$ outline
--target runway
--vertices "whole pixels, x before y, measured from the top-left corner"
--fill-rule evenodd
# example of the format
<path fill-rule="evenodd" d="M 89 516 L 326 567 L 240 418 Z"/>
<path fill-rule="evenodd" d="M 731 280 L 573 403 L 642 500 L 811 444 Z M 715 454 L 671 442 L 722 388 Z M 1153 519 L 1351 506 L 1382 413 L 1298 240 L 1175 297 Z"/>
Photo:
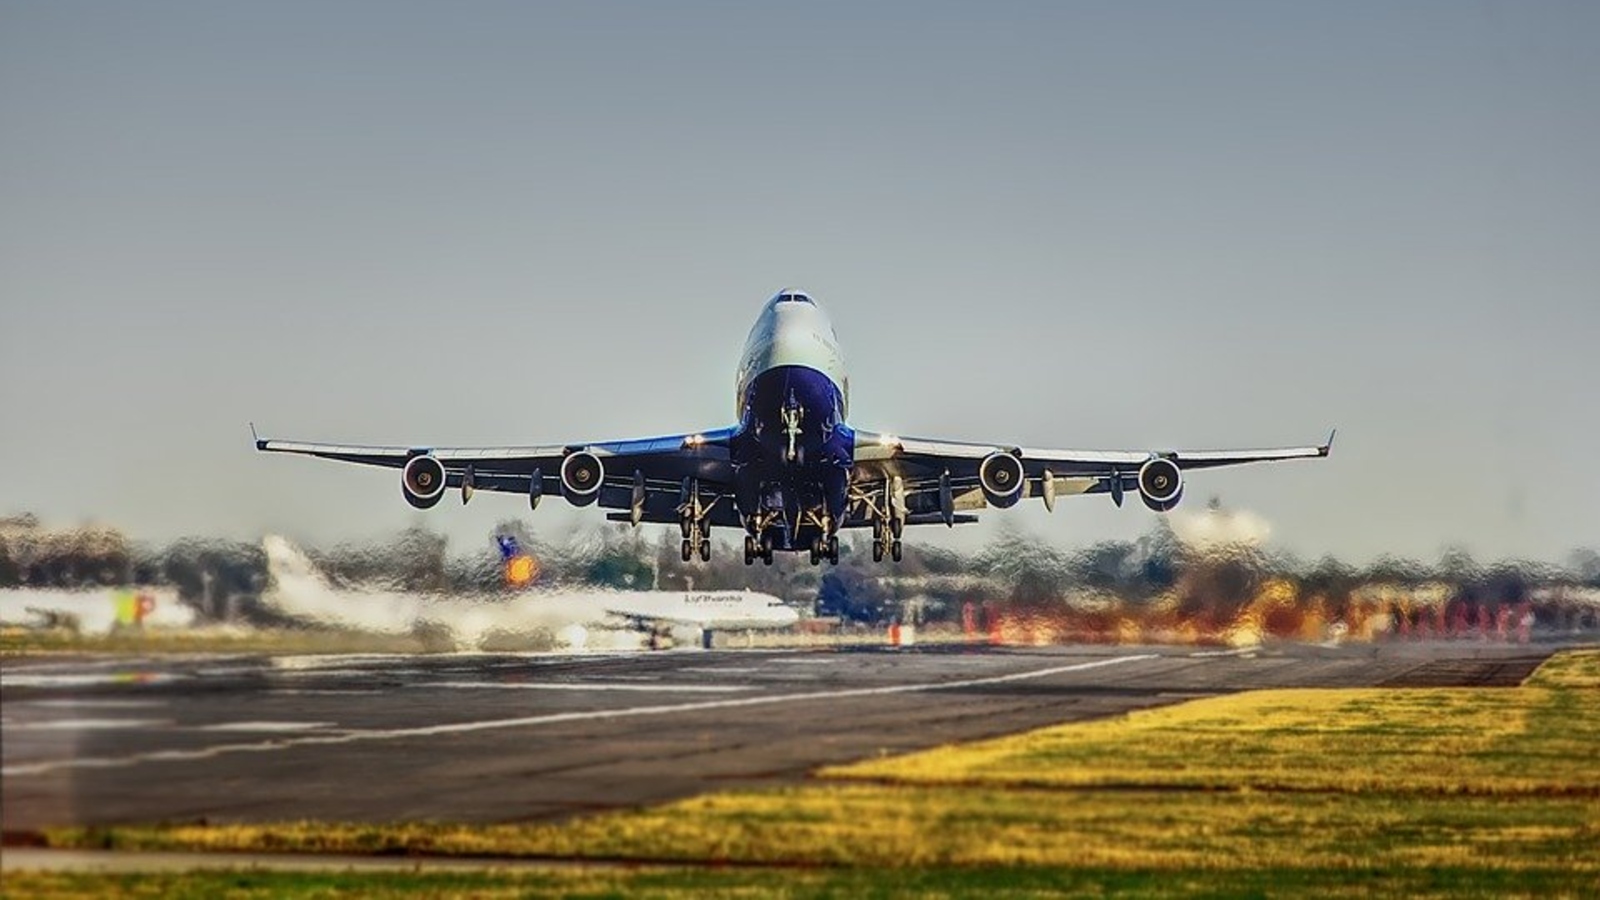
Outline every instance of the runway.
<path fill-rule="evenodd" d="M 817 766 L 1115 714 L 1220 693 L 1267 687 L 1515 685 L 1559 646 L 1456 643 L 1278 647 L 1240 651 L 1164 647 L 943 648 L 840 651 L 716 651 L 617 655 L 219 656 L 7 660 L 0 667 L 4 764 L 0 764 L 0 820 L 13 843 L 40 826 L 156 822 L 447 820 L 481 822 L 557 819 L 592 811 L 658 802 L 715 789 L 798 781 Z"/>

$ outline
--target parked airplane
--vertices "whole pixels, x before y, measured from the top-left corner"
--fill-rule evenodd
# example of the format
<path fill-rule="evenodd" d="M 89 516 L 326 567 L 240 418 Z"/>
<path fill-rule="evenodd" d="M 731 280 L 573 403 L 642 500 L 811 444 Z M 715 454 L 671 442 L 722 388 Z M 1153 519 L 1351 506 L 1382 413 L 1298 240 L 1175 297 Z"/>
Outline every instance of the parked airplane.
<path fill-rule="evenodd" d="M 1333 438 L 1318 446 L 1222 451 L 1074 451 L 896 437 L 848 426 L 849 384 L 835 331 L 824 311 L 807 294 L 787 289 L 766 303 L 746 342 L 735 379 L 736 424 L 707 431 L 643 439 L 537 446 L 470 448 L 356 446 L 256 439 L 256 449 L 400 469 L 402 494 L 416 508 L 432 508 L 449 488 L 458 488 L 465 503 L 478 489 L 523 494 L 535 508 L 544 494 L 558 492 L 576 506 L 599 504 L 615 521 L 678 523 L 683 559 L 710 560 L 710 527 L 734 527 L 744 531 L 744 561 L 771 564 L 774 551 L 808 551 L 813 565 L 824 559 L 837 564 L 839 528 L 871 527 L 874 560 L 901 559 L 903 526 L 939 523 L 949 526 L 977 520 L 970 510 L 1010 507 L 1024 497 L 1039 497 L 1051 511 L 1059 496 L 1106 493 L 1119 507 L 1127 493 L 1136 492 L 1148 508 L 1163 512 L 1176 506 L 1184 491 L 1184 471 L 1247 463 L 1328 456 Z"/>
<path fill-rule="evenodd" d="M 267 536 L 263 541 L 271 581 L 262 601 L 279 612 L 325 624 L 376 633 L 410 634 L 423 625 L 444 626 L 459 645 L 475 647 L 493 633 L 525 633 L 537 628 L 547 629 L 568 645 L 584 645 L 590 628 L 623 629 L 653 636 L 659 632 L 688 633 L 709 648 L 716 630 L 762 630 L 789 627 L 799 619 L 797 611 L 773 595 L 748 591 L 531 591 L 504 598 L 439 597 L 376 589 L 335 587 L 302 552 L 281 536 Z"/>

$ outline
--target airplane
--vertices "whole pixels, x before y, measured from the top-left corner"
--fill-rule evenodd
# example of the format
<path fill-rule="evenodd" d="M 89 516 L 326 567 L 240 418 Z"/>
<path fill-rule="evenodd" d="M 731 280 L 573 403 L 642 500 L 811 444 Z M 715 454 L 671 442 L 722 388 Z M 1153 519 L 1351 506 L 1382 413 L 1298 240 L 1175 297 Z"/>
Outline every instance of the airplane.
<path fill-rule="evenodd" d="M 522 494 L 535 509 L 544 495 L 558 493 L 575 506 L 599 505 L 611 521 L 675 523 L 681 528 L 681 559 L 709 561 L 711 527 L 738 528 L 744 533 L 743 562 L 772 564 L 774 551 L 808 552 L 811 564 L 838 563 L 840 528 L 872 528 L 874 561 L 902 560 L 904 526 L 976 522 L 976 509 L 1011 507 L 1025 497 L 1037 497 L 1049 511 L 1062 496 L 1107 494 L 1118 507 L 1131 492 L 1158 513 L 1175 508 L 1184 493 L 1184 472 L 1239 464 L 1329 456 L 1333 434 L 1322 445 L 1268 449 L 1205 451 L 1100 451 L 1032 449 L 1005 443 L 973 443 L 902 437 L 855 428 L 847 423 L 850 387 L 837 335 L 824 309 L 804 291 L 784 289 L 765 304 L 745 343 L 735 379 L 735 424 L 709 430 L 641 439 L 507 447 L 363 446 L 262 439 L 251 425 L 257 451 L 295 454 L 400 470 L 402 495 L 414 508 L 431 508 L 453 487 L 466 503 L 477 490 Z"/>
<path fill-rule="evenodd" d="M 564 644 L 582 647 L 590 642 L 589 627 L 639 632 L 653 639 L 660 633 L 690 632 L 709 650 L 718 630 L 750 631 L 787 628 L 798 622 L 798 611 L 774 595 L 749 591 L 530 591 L 505 598 L 437 597 L 363 587 L 337 588 L 304 553 L 283 537 L 271 534 L 263 539 L 270 581 L 262 601 L 275 610 L 302 619 L 373 633 L 410 635 L 421 625 L 443 626 L 461 646 L 477 647 L 492 633 L 524 633 L 539 627 L 550 629 Z"/>

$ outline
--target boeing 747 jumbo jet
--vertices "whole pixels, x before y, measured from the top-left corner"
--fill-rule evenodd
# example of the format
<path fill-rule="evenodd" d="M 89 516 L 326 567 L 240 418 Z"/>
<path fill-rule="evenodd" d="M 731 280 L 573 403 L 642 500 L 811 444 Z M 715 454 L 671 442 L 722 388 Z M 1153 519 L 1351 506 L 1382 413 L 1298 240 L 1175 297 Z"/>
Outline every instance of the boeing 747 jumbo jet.
<path fill-rule="evenodd" d="M 768 301 L 747 338 L 735 380 L 736 424 L 706 431 L 642 439 L 534 446 L 476 448 L 356 446 L 255 439 L 259 451 L 291 453 L 400 470 L 401 493 L 414 508 L 431 508 L 453 487 L 466 503 L 478 489 L 523 494 L 534 508 L 546 493 L 559 493 L 572 505 L 608 508 L 613 521 L 677 523 L 682 531 L 681 558 L 709 561 L 711 527 L 742 529 L 744 562 L 772 564 L 774 551 L 807 551 L 813 564 L 838 561 L 838 530 L 871 527 L 874 561 L 901 559 L 904 526 L 976 522 L 975 509 L 1012 506 L 1025 497 L 1038 497 L 1050 511 L 1062 496 L 1106 493 L 1118 507 L 1132 491 L 1153 511 L 1170 511 L 1182 498 L 1185 471 L 1256 462 L 1326 457 L 1333 438 L 1318 446 L 1226 451 L 1076 451 L 898 437 L 848 426 L 849 384 L 835 330 L 823 309 L 807 294 L 787 289 Z"/>

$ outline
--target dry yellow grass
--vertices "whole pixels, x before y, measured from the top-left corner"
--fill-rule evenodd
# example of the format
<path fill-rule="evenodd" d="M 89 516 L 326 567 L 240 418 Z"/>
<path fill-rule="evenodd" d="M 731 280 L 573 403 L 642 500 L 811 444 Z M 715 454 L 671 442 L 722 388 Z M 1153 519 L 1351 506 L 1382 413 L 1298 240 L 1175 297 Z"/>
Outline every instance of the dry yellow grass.
<path fill-rule="evenodd" d="M 818 782 L 779 790 L 714 794 L 641 810 L 601 815 L 563 825 L 347 824 L 302 823 L 54 832 L 51 841 L 78 846 L 511 855 L 896 867 L 960 866 L 1093 867 L 1112 870 L 1383 871 L 1525 872 L 1600 882 L 1600 779 L 1594 757 L 1600 725 L 1600 652 L 1558 657 L 1522 688 L 1480 690 L 1276 691 L 1242 695 L 830 770 Z"/>
<path fill-rule="evenodd" d="M 823 777 L 929 783 L 1053 787 L 1174 787 L 1295 791 L 1493 793 L 1600 794 L 1600 651 L 1565 654 L 1542 667 L 1526 686 L 1510 689 L 1314 689 L 1261 691 L 1207 699 L 1106 720 L 1053 727 L 1030 733 L 823 770 Z"/>

